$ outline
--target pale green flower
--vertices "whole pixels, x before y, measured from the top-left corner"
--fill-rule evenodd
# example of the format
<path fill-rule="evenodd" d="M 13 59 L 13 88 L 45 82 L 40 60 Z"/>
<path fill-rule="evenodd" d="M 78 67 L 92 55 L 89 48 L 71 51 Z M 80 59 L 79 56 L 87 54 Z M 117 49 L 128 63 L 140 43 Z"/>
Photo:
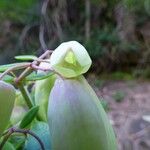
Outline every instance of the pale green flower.
<path fill-rule="evenodd" d="M 55 49 L 51 56 L 50 61 L 52 69 L 53 69 L 58 73 L 64 77 L 69 78 L 75 77 L 85 73 L 88 71 L 92 63 L 91 59 L 88 53 L 84 47 L 79 43 L 75 41 L 71 41 L 69 42 L 65 42 L 63 43 Z"/>

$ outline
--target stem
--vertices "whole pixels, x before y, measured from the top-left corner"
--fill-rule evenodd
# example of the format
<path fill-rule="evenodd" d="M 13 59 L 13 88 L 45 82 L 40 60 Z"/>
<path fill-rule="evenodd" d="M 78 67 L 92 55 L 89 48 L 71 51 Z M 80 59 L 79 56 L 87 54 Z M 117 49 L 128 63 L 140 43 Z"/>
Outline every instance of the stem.
<path fill-rule="evenodd" d="M 18 83 L 22 80 L 28 75 L 32 72 L 33 68 L 31 66 L 27 68 L 22 72 L 22 73 L 16 80 L 17 84 Z M 39 59 L 43 59 L 44 58 L 48 55 L 52 53 L 52 51 L 51 50 L 47 50 L 46 52 L 39 57 Z M 32 64 L 37 65 L 41 62 L 37 62 L 37 60 L 36 60 L 32 62 Z"/>
<path fill-rule="evenodd" d="M 2 150 L 3 147 L 11 135 L 12 134 L 12 130 L 9 130 L 5 137 L 4 138 L 1 144 L 0 145 L 0 150 Z"/>
<path fill-rule="evenodd" d="M 47 60 L 39 59 L 41 58 L 37 58 L 34 60 L 41 63 L 42 62 L 49 63 L 49 64 L 51 63 Z"/>
<path fill-rule="evenodd" d="M 24 97 L 24 99 L 29 109 L 33 107 L 35 105 L 32 103 L 32 99 L 29 92 L 28 92 L 27 88 L 24 87 L 23 83 L 20 83 L 16 85 L 18 86 L 18 87 L 21 92 L 23 97 Z M 37 114 L 37 119 L 41 121 L 39 114 Z"/>
<path fill-rule="evenodd" d="M 29 134 L 30 135 L 34 137 L 39 143 L 41 147 L 42 150 L 45 150 L 44 145 L 40 138 L 34 133 L 31 131 L 27 129 L 20 129 L 10 128 L 8 131 L 7 135 L 5 136 L 1 144 L 0 145 L 0 150 L 1 150 L 7 141 L 10 136 L 14 133 L 21 133 L 25 135 Z"/>
<path fill-rule="evenodd" d="M 28 134 L 29 134 L 35 138 L 39 143 L 41 147 L 42 150 L 44 150 L 44 148 L 45 150 L 44 145 L 41 140 L 36 134 L 29 130 L 28 129 Z"/>
<path fill-rule="evenodd" d="M 32 100 L 28 91 L 27 88 L 24 87 L 23 83 L 19 83 L 18 86 L 18 87 L 22 94 L 25 100 L 28 107 L 30 108 L 34 107 L 33 106 Z"/>
<path fill-rule="evenodd" d="M 16 70 L 28 67 L 28 65 L 29 67 L 31 63 L 21 63 L 23 64 L 19 64 L 10 68 L 3 72 L 0 76 L 0 80 L 6 75 L 14 70 Z"/>
<path fill-rule="evenodd" d="M 33 69 L 45 71 L 54 71 L 52 69 L 48 68 L 39 67 L 39 66 L 33 64 L 32 67 Z"/>
<path fill-rule="evenodd" d="M 91 6 L 90 0 L 86 0 L 85 3 L 85 13 L 86 17 L 85 20 L 86 18 L 85 23 L 85 34 L 86 42 L 88 42 L 90 38 L 90 20 L 91 10 L 90 6 L 91 8 L 90 4 Z"/>

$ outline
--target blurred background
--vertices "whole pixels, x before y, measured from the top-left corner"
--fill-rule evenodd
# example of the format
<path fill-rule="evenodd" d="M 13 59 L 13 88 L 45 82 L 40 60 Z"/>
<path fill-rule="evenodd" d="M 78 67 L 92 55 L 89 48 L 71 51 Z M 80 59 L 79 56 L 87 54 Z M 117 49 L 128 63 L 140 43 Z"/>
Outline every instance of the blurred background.
<path fill-rule="evenodd" d="M 53 50 L 61 43 L 65 41 L 76 40 L 83 44 L 87 49 L 93 61 L 93 65 L 90 71 L 87 75 L 89 81 L 94 88 L 101 100 L 105 109 L 108 113 L 115 130 L 118 140 L 119 146 L 119 150 L 150 150 L 150 81 L 149 83 L 150 75 L 150 0 L 0 0 L 0 64 L 5 64 L 16 61 L 14 59 L 15 55 L 29 54 L 40 55 L 47 49 Z"/>

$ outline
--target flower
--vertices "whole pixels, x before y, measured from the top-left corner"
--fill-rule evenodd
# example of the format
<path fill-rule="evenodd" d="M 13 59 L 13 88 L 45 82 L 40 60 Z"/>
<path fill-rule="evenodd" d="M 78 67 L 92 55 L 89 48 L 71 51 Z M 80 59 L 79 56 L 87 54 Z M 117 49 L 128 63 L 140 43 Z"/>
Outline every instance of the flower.
<path fill-rule="evenodd" d="M 70 42 L 65 42 L 58 46 L 54 51 L 51 56 L 50 61 L 52 69 L 62 76 L 66 78 L 71 78 L 76 77 L 87 72 L 89 69 L 92 63 L 91 59 L 88 53 L 84 47 L 81 44 L 76 41 L 68 41 Z"/>

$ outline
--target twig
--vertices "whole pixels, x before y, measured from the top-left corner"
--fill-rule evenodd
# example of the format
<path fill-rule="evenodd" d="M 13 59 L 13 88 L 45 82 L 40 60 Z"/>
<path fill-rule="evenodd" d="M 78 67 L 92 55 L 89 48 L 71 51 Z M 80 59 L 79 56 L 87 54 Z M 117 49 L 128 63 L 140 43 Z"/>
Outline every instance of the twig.
<path fill-rule="evenodd" d="M 49 21 L 49 17 L 47 13 L 47 8 L 50 0 L 44 0 L 42 5 L 41 12 L 41 24 L 44 28 L 45 25 L 46 31 L 49 33 L 47 34 L 50 39 L 50 34 L 51 36 L 49 25 L 50 27 Z"/>
<path fill-rule="evenodd" d="M 0 79 L 1 81 L 3 77 L 9 73 L 15 70 L 16 70 L 28 67 L 28 65 L 29 67 L 31 63 L 21 63 L 23 64 L 19 64 L 15 66 L 11 67 L 5 71 L 0 75 Z"/>
<path fill-rule="evenodd" d="M 28 129 L 28 134 L 29 134 L 35 138 L 39 143 L 41 147 L 42 150 L 44 150 L 44 148 L 45 150 L 44 145 L 41 140 L 36 134 L 29 130 Z"/>
<path fill-rule="evenodd" d="M 9 131 L 8 130 L 6 131 L 0 136 L 4 136 L 4 135 L 8 134 Z"/>
<path fill-rule="evenodd" d="M 144 128 L 138 132 L 131 134 L 130 137 L 131 139 L 135 139 L 136 141 L 136 139 L 141 137 L 142 136 L 149 131 L 147 130 L 150 130 L 150 126 L 148 126 Z"/>
<path fill-rule="evenodd" d="M 31 66 L 32 68 L 37 70 L 41 70 L 45 72 L 46 71 L 54 71 L 52 69 L 48 68 L 43 68 L 33 64 Z"/>
<path fill-rule="evenodd" d="M 58 37 L 61 42 L 63 41 L 63 32 L 61 24 L 59 18 L 59 12 L 57 11 L 55 11 L 54 16 L 54 20 L 56 25 L 57 31 L 56 29 Z"/>
<path fill-rule="evenodd" d="M 0 145 L 0 150 L 1 150 L 7 141 L 10 136 L 14 133 L 21 133 L 25 135 L 26 136 L 28 134 L 34 137 L 39 143 L 41 147 L 41 150 L 45 150 L 44 145 L 40 138 L 34 133 L 30 130 L 26 129 L 20 129 L 10 128 L 7 133 L 2 142 Z"/>
<path fill-rule="evenodd" d="M 31 25 L 26 25 L 23 29 L 21 35 L 19 39 L 19 45 L 22 46 L 24 45 L 24 42 L 27 35 L 32 28 L 38 25 L 39 24 L 33 24 Z"/>
<path fill-rule="evenodd" d="M 46 22 L 48 18 L 46 13 L 49 1 L 50 0 L 44 0 L 42 5 L 41 12 L 41 23 L 39 29 L 39 39 L 41 46 L 43 50 L 47 48 L 47 47 L 44 37 L 44 33 L 45 29 L 44 22 Z"/>
<path fill-rule="evenodd" d="M 23 77 L 24 78 L 31 73 L 33 69 L 32 69 L 31 65 L 30 67 L 26 68 L 16 80 L 16 83 L 19 83 L 22 79 L 23 81 Z M 43 59 L 44 58 L 48 55 L 52 53 L 52 51 L 51 50 L 47 50 L 46 52 L 39 57 L 39 59 Z M 37 62 L 36 60 L 32 62 L 33 65 L 37 65 L 41 62 Z"/>
<path fill-rule="evenodd" d="M 35 61 L 40 62 L 50 63 L 50 61 L 37 58 L 36 57 Z"/>
<path fill-rule="evenodd" d="M 39 28 L 39 39 L 41 46 L 43 50 L 46 49 L 47 49 L 47 47 L 44 37 L 44 25 L 42 23 Z"/>
<path fill-rule="evenodd" d="M 41 11 L 41 13 L 44 17 L 46 14 L 47 8 L 49 1 L 50 0 L 45 0 L 43 3 Z"/>
<path fill-rule="evenodd" d="M 90 17 L 91 13 L 90 15 L 91 11 L 90 4 L 91 6 L 90 0 L 86 0 L 85 3 L 85 15 L 86 17 L 85 20 L 86 18 L 85 23 L 85 33 L 86 43 L 90 38 Z"/>
<path fill-rule="evenodd" d="M 0 145 L 0 150 L 2 150 L 3 147 L 11 135 L 13 133 L 11 129 L 7 132 L 7 133 L 2 142 Z"/>
<path fill-rule="evenodd" d="M 65 78 L 59 73 L 51 68 L 44 68 L 34 65 L 30 66 L 34 69 L 39 70 L 46 72 L 46 71 L 50 71 L 58 75 L 63 79 Z"/>

